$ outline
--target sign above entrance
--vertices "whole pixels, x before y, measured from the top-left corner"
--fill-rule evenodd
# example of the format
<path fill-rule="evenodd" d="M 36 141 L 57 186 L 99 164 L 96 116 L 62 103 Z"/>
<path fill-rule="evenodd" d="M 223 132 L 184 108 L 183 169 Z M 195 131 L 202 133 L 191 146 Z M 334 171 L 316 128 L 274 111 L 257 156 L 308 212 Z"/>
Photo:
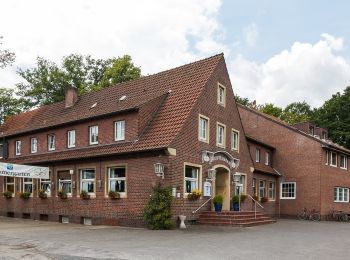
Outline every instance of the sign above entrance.
<path fill-rule="evenodd" d="M 25 178 L 36 178 L 49 179 L 49 168 L 47 167 L 41 167 L 35 166 L 23 165 L 7 163 L 0 163 L 0 176 L 16 177 Z"/>
<path fill-rule="evenodd" d="M 237 169 L 239 165 L 240 160 L 233 157 L 232 155 L 225 151 L 220 151 L 214 152 L 208 151 L 204 150 L 206 151 L 202 151 L 202 163 L 206 162 L 210 164 L 215 161 L 223 161 L 230 165 L 231 168 L 233 169 Z"/>

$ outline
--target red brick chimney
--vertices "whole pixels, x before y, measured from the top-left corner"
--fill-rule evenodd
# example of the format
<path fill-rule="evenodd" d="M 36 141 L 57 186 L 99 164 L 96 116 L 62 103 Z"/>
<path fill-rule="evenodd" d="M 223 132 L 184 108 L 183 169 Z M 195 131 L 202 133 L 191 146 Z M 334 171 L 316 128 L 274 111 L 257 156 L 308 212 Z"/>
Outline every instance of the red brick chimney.
<path fill-rule="evenodd" d="M 68 87 L 65 94 L 65 108 L 68 108 L 74 106 L 78 99 L 78 92 L 77 88 L 73 87 Z"/>

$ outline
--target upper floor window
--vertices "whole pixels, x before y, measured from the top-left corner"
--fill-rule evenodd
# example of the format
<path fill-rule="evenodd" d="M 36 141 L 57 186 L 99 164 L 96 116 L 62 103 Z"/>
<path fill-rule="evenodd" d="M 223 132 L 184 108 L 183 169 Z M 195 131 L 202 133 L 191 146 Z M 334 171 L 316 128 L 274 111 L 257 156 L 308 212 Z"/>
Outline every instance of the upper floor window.
<path fill-rule="evenodd" d="M 232 145 L 231 149 L 237 151 L 238 151 L 239 147 L 239 133 L 238 131 L 233 129 L 232 131 L 231 142 L 231 147 Z"/>
<path fill-rule="evenodd" d="M 21 155 L 21 141 L 17 140 L 15 143 L 15 154 L 17 155 Z"/>
<path fill-rule="evenodd" d="M 108 176 L 108 189 L 107 193 L 111 191 L 119 193 L 121 197 L 125 196 L 126 190 L 126 170 L 125 166 L 120 166 L 118 167 L 111 167 L 107 168 Z"/>
<path fill-rule="evenodd" d="M 310 126 L 309 129 L 310 134 L 313 135 L 315 134 L 315 130 L 313 126 Z"/>
<path fill-rule="evenodd" d="M 285 183 L 281 183 L 281 199 L 295 199 L 296 197 L 296 183 L 294 182 L 283 182 Z"/>
<path fill-rule="evenodd" d="M 84 169 L 80 171 L 81 176 L 81 184 L 80 182 L 81 191 L 85 191 L 89 193 L 95 193 L 95 170 L 93 169 Z"/>
<path fill-rule="evenodd" d="M 0 159 L 2 159 L 4 155 L 4 147 L 2 143 L 0 143 Z"/>
<path fill-rule="evenodd" d="M 184 178 L 185 184 L 185 193 L 190 193 L 195 189 L 199 189 L 199 181 L 200 175 L 199 177 L 200 171 L 200 169 L 201 168 L 190 165 L 185 165 L 185 174 Z"/>
<path fill-rule="evenodd" d="M 337 153 L 335 152 L 331 152 L 333 151 L 329 152 L 330 158 L 330 166 L 338 167 L 337 166 Z"/>
<path fill-rule="evenodd" d="M 91 145 L 98 144 L 98 126 L 93 126 L 89 127 L 89 144 Z"/>
<path fill-rule="evenodd" d="M 54 151 L 55 149 L 55 135 L 48 135 L 48 150 L 50 151 Z"/>
<path fill-rule="evenodd" d="M 199 140 L 205 142 L 209 143 L 209 118 L 206 117 L 202 115 L 200 115 L 199 118 Z"/>
<path fill-rule="evenodd" d="M 349 189 L 347 188 L 339 187 L 335 187 L 334 190 L 334 202 L 349 202 Z"/>
<path fill-rule="evenodd" d="M 116 121 L 115 124 L 115 141 L 120 141 L 125 140 L 125 121 L 123 120 L 119 121 Z"/>
<path fill-rule="evenodd" d="M 343 169 L 347 169 L 347 167 L 348 159 L 346 155 L 341 154 L 340 157 L 340 161 L 339 165 L 340 163 L 340 168 Z"/>
<path fill-rule="evenodd" d="M 265 165 L 270 165 L 270 155 L 267 151 L 265 154 Z"/>
<path fill-rule="evenodd" d="M 221 147 L 225 147 L 226 128 L 226 126 L 222 124 L 218 123 L 217 124 L 217 146 Z"/>
<path fill-rule="evenodd" d="M 226 100 L 226 89 L 223 85 L 219 84 L 218 85 L 217 101 L 219 105 L 225 106 Z"/>
<path fill-rule="evenodd" d="M 71 130 L 67 132 L 68 148 L 72 148 L 76 146 L 76 137 L 75 139 L 76 134 L 75 130 Z"/>
<path fill-rule="evenodd" d="M 256 148 L 256 154 L 255 152 L 256 158 L 256 162 L 260 162 L 260 149 Z"/>
<path fill-rule="evenodd" d="M 31 153 L 37 153 L 37 148 L 38 144 L 36 143 L 38 143 L 37 138 L 31 138 Z"/>

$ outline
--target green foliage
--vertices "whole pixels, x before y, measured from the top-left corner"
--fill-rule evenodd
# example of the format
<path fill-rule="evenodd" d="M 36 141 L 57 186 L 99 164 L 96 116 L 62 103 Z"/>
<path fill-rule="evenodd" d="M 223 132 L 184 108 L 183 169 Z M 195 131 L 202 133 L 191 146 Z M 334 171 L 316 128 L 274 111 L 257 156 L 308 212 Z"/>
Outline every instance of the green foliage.
<path fill-rule="evenodd" d="M 48 196 L 47 195 L 46 191 L 42 189 L 39 189 L 39 190 L 38 194 L 39 198 L 43 199 L 47 199 Z"/>
<path fill-rule="evenodd" d="M 17 114 L 26 108 L 27 108 L 27 104 L 24 99 L 20 98 L 16 98 L 13 89 L 1 88 L 0 89 L 0 124 L 2 124 L 6 119 L 8 117 L 12 115 Z"/>
<path fill-rule="evenodd" d="M 12 64 L 15 60 L 15 54 L 12 52 L 6 49 L 0 49 L 0 69 Z M 2 38 L 4 37 L 0 36 L 0 40 L 4 39 Z M 0 44 L 1 45 L 2 45 L 1 41 Z"/>
<path fill-rule="evenodd" d="M 80 194 L 80 196 L 81 198 L 86 200 L 91 198 L 90 197 L 90 196 L 87 191 L 83 190 L 82 190 Z"/>
<path fill-rule="evenodd" d="M 216 205 L 222 205 L 223 203 L 223 197 L 222 196 L 218 194 L 219 195 L 215 195 L 213 199 L 213 204 Z"/>
<path fill-rule="evenodd" d="M 13 194 L 11 191 L 5 191 L 4 193 L 3 191 L 3 196 L 8 199 L 12 198 Z"/>
<path fill-rule="evenodd" d="M 110 197 L 108 198 L 115 199 L 119 199 L 120 198 L 120 194 L 118 192 L 114 191 L 109 191 L 108 196 Z"/>
<path fill-rule="evenodd" d="M 23 199 L 29 199 L 31 194 L 30 192 L 22 192 L 24 193 L 20 193 L 20 197 Z"/>
<path fill-rule="evenodd" d="M 289 123 L 290 124 L 294 124 L 302 122 L 309 121 L 312 115 L 312 111 L 310 105 L 304 101 L 302 102 L 296 102 L 289 104 L 283 111 L 283 115 L 282 113 L 281 119 Z"/>
<path fill-rule="evenodd" d="M 237 95 L 235 95 L 235 98 L 236 102 L 242 105 L 247 106 L 249 106 L 253 103 L 247 98 L 243 98 Z"/>
<path fill-rule="evenodd" d="M 60 197 L 62 199 L 67 199 L 68 195 L 67 194 L 64 190 L 59 190 L 58 193 L 58 197 Z"/>
<path fill-rule="evenodd" d="M 153 188 L 153 192 L 151 196 L 147 205 L 144 210 L 144 218 L 148 228 L 155 230 L 169 229 L 173 227 L 173 224 L 171 212 L 171 203 L 172 199 L 171 192 L 171 187 L 163 187 L 159 184 Z"/>
<path fill-rule="evenodd" d="M 278 107 L 271 103 L 266 103 L 268 104 L 260 105 L 258 106 L 258 110 L 259 110 L 264 113 L 267 114 L 274 116 L 278 118 L 282 118 L 281 117 L 283 113 L 283 109 L 279 107 Z"/>
<path fill-rule="evenodd" d="M 232 203 L 234 204 L 239 203 L 239 196 L 238 195 L 234 195 L 232 198 Z"/>
<path fill-rule="evenodd" d="M 240 196 L 240 200 L 242 203 L 246 200 L 247 196 L 248 195 L 242 194 Z"/>

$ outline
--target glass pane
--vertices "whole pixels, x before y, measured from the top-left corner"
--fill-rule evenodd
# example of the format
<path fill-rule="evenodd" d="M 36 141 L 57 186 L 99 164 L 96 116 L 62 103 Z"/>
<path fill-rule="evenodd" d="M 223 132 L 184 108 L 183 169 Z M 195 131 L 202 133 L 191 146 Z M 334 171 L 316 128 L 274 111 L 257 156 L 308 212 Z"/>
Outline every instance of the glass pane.
<path fill-rule="evenodd" d="M 195 167 L 187 166 L 185 168 L 185 177 L 190 178 L 196 178 L 198 177 L 198 173 L 199 169 Z"/>
<path fill-rule="evenodd" d="M 67 193 L 71 193 L 72 189 L 71 191 L 71 182 L 63 182 L 62 184 L 61 182 L 60 189 L 62 190 L 66 193 L 69 194 Z"/>
<path fill-rule="evenodd" d="M 24 184 L 24 191 L 27 192 L 32 193 L 32 184 Z"/>
<path fill-rule="evenodd" d="M 82 185 L 82 189 L 83 191 L 87 191 L 89 193 L 93 193 L 94 191 L 94 182 L 83 182 Z"/>
<path fill-rule="evenodd" d="M 121 192 L 125 192 L 125 181 L 123 180 L 111 180 L 110 183 L 110 190 L 112 191 Z"/>
<path fill-rule="evenodd" d="M 51 194 L 51 184 L 49 183 L 41 183 L 41 189 L 45 191 L 47 194 Z"/>
<path fill-rule="evenodd" d="M 121 168 L 117 167 L 119 168 L 109 168 L 109 174 L 110 174 L 109 178 L 121 178 L 125 177 L 125 168 L 119 167 Z"/>
<path fill-rule="evenodd" d="M 82 179 L 94 179 L 95 177 L 95 170 L 93 169 L 89 169 L 87 170 L 82 170 Z"/>
<path fill-rule="evenodd" d="M 6 186 L 6 190 L 11 192 L 14 193 L 14 184 L 7 184 Z"/>

